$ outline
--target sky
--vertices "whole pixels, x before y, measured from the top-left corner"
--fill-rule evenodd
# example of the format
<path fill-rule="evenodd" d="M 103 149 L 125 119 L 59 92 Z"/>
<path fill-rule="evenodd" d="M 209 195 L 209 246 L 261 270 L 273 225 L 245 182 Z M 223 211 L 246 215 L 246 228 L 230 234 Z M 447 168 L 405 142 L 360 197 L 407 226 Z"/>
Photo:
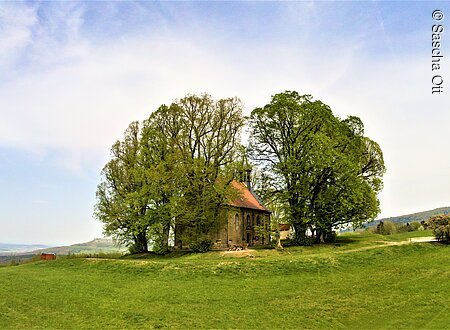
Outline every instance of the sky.
<path fill-rule="evenodd" d="M 128 2 L 0 2 L 0 243 L 64 245 L 87 241 L 102 236 L 102 225 L 93 218 L 96 188 L 100 180 L 100 171 L 110 158 L 110 148 L 132 121 L 145 119 L 162 104 L 166 104 L 189 93 L 209 93 L 215 99 L 237 96 L 243 101 L 247 116 L 254 108 L 266 105 L 273 94 L 289 90 L 311 95 L 329 105 L 335 114 L 343 118 L 354 114 L 364 121 L 366 135 L 379 143 L 383 151 L 387 170 L 380 199 L 380 218 L 405 214 L 450 205 L 450 160 L 448 128 L 450 120 L 450 7 L 448 2 Z M 441 68 L 432 72 L 432 26 L 441 24 L 445 30 L 440 35 Z M 442 77 L 443 94 L 432 93 L 432 79 L 436 74 Z M 434 10 L 441 10 L 445 17 L 439 22 L 431 17 Z"/>

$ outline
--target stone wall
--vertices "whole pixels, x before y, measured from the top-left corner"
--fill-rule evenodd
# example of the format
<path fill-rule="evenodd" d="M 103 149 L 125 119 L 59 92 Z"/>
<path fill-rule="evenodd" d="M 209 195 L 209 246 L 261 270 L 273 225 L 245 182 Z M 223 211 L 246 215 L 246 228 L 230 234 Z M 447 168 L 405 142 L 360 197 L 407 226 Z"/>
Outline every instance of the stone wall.
<path fill-rule="evenodd" d="M 267 245 L 270 241 L 268 234 L 263 234 L 257 231 L 257 226 L 266 228 L 266 229 L 270 228 L 270 214 L 256 210 L 231 207 L 226 210 L 228 219 L 227 224 L 218 229 L 213 233 L 212 238 L 215 243 L 215 248 L 220 249 L 237 246 Z"/>

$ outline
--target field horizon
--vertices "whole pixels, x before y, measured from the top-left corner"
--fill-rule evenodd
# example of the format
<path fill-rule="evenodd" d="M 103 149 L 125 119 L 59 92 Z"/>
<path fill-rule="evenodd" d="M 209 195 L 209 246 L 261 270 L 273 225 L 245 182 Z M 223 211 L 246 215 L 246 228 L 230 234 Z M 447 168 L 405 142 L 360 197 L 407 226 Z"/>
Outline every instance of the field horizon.
<path fill-rule="evenodd" d="M 0 256 L 9 255 L 12 253 L 19 254 L 28 254 L 45 252 L 66 254 L 71 253 L 78 253 L 115 252 L 115 250 L 125 250 L 116 247 L 112 239 L 108 237 L 98 237 L 86 242 L 64 245 L 38 244 L 4 243 L 0 242 Z M 450 207 L 440 207 L 431 210 L 421 211 L 409 214 L 378 219 L 366 224 L 368 226 L 373 226 L 377 224 L 381 221 L 391 221 L 395 223 L 405 223 L 409 221 L 418 221 L 425 220 L 432 216 L 439 214 L 450 214 Z"/>

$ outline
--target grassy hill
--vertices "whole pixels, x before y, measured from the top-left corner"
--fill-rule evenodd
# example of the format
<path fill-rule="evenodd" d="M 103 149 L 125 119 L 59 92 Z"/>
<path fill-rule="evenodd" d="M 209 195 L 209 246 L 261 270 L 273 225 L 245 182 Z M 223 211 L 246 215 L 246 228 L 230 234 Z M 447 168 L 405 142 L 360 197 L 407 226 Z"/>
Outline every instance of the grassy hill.
<path fill-rule="evenodd" d="M 425 221 L 431 217 L 436 215 L 443 214 L 450 214 L 450 207 L 442 207 L 436 209 L 425 211 L 399 216 L 380 219 L 370 223 L 366 226 L 372 226 L 376 225 L 381 221 L 389 221 L 399 223 L 406 223 L 410 222 L 419 221 L 417 222 Z"/>
<path fill-rule="evenodd" d="M 0 300 L 0 328 L 62 328 L 66 329 L 105 328 L 242 328 L 256 329 L 289 328 L 412 329 L 449 329 L 450 315 L 448 302 L 449 282 L 450 247 L 434 243 L 403 243 L 409 233 L 387 237 L 365 233 L 341 235 L 336 244 L 307 247 L 295 247 L 282 250 L 250 250 L 243 252 L 216 252 L 159 257 L 151 254 L 114 259 L 82 258 L 61 258 L 55 261 L 40 262 L 0 268 L 0 282 L 10 284 L 0 286 L 0 296 L 9 298 Z M 430 232 L 416 232 L 412 235 L 430 235 Z"/>
<path fill-rule="evenodd" d="M 126 248 L 116 246 L 112 239 L 101 238 L 97 238 L 89 242 L 83 243 L 79 243 L 68 246 L 37 248 L 45 246 L 27 245 L 28 246 L 17 245 L 5 245 L 5 249 L 0 252 L 0 264 L 14 262 L 18 263 L 32 259 L 36 255 L 43 253 L 56 253 L 57 255 L 80 254 L 118 253 L 126 252 Z M 34 250 L 30 250 L 33 246 Z M 9 250 L 6 249 L 7 246 Z"/>
<path fill-rule="evenodd" d="M 20 263 L 25 262 L 30 260 L 37 255 L 33 253 L 22 253 L 18 255 L 16 254 L 10 254 L 0 255 L 0 266 L 3 265 L 10 263 Z"/>
<path fill-rule="evenodd" d="M 0 243 L 0 255 L 2 255 L 14 253 L 24 253 L 33 251 L 39 249 L 47 248 L 50 246 L 45 245 L 33 244 L 35 245 L 23 244 L 12 244 Z"/>
<path fill-rule="evenodd" d="M 93 240 L 85 243 L 79 243 L 68 246 L 57 247 L 53 247 L 42 249 L 37 250 L 33 252 L 38 254 L 43 253 L 55 253 L 58 255 L 79 254 L 102 253 L 124 252 L 127 248 L 116 246 L 112 239 L 102 238 L 97 238 Z"/>

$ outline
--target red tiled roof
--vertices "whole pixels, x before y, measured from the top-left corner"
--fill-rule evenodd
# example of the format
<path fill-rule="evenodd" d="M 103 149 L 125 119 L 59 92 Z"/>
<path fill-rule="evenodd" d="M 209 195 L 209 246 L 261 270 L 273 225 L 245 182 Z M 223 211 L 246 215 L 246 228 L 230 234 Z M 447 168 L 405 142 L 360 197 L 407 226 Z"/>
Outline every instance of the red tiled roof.
<path fill-rule="evenodd" d="M 245 183 L 239 182 L 234 179 L 231 183 L 233 187 L 239 191 L 240 196 L 229 203 L 228 205 L 238 207 L 253 209 L 262 210 L 260 211 L 271 212 L 259 202 L 257 198 L 253 192 L 249 190 Z"/>

